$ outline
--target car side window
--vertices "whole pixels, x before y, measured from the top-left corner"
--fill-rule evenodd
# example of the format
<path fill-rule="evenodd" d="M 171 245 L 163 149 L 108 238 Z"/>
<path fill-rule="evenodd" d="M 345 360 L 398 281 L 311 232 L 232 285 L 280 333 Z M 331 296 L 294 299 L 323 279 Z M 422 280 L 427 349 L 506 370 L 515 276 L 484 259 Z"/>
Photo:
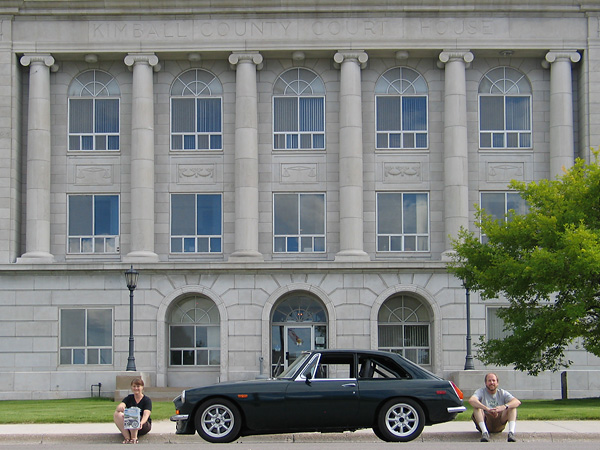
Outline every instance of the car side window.
<path fill-rule="evenodd" d="M 371 355 L 367 355 L 363 356 L 359 356 L 359 366 L 358 379 L 407 379 L 411 378 L 407 371 L 390 359 Z"/>
<path fill-rule="evenodd" d="M 354 355 L 350 354 L 334 354 L 321 355 L 317 369 L 310 369 L 314 379 L 351 379 L 356 378 L 354 363 Z"/>

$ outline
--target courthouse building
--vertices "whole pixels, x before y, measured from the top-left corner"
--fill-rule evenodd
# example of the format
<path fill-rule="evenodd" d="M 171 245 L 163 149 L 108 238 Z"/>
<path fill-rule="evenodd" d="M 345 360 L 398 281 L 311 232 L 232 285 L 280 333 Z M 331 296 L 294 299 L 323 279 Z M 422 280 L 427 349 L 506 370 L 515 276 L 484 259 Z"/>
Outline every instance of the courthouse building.
<path fill-rule="evenodd" d="M 454 378 L 465 391 L 481 386 L 485 366 L 475 358 L 473 371 L 465 372 L 467 315 L 465 288 L 447 269 L 454 239 L 462 226 L 474 230 L 475 203 L 500 217 L 511 208 L 521 212 L 524 202 L 506 187 L 511 179 L 530 181 L 554 177 L 578 157 L 590 160 L 590 148 L 600 146 L 600 2 L 570 0 L 472 0 L 258 1 L 2 0 L 0 8 L 0 399 L 86 396 L 98 383 L 110 396 L 129 362 L 130 296 L 123 273 L 132 267 L 140 273 L 134 296 L 133 326 L 135 367 L 153 387 L 176 388 L 270 376 L 310 348 L 369 348 L 396 351 L 443 377 Z M 500 367 L 502 384 L 521 398 L 554 398 L 561 395 L 561 374 L 546 372 L 535 378 Z M 599 359 L 573 346 L 567 356 L 574 362 L 567 374 L 569 396 L 588 396 L 598 388 Z M 482 337 L 501 337 L 504 332 L 496 311 L 507 304 L 503 299 L 483 302 L 471 291 L 470 325 L 474 344 Z"/>

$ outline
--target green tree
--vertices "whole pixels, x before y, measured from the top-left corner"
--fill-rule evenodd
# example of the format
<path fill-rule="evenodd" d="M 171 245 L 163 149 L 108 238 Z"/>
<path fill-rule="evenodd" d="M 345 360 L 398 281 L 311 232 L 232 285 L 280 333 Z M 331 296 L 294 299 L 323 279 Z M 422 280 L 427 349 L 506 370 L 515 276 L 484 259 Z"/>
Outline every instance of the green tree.
<path fill-rule="evenodd" d="M 535 375 L 543 370 L 557 370 L 573 363 L 564 356 L 567 346 L 574 344 L 600 357 L 600 167 L 598 163 L 598 153 L 594 151 L 595 161 L 589 164 L 580 159 L 557 180 L 544 180 L 528 183 L 512 181 L 509 186 L 521 194 L 529 209 L 526 214 L 518 215 L 511 210 L 503 220 L 494 219 L 478 207 L 475 222 L 487 239 L 483 243 L 479 234 L 462 229 L 453 245 L 456 254 L 448 267 L 469 289 L 479 291 L 483 300 L 504 297 L 510 305 L 500 310 L 499 315 L 503 320 L 509 335 L 503 339 L 479 339 L 477 356 L 484 364 L 514 365 L 516 369 Z"/>

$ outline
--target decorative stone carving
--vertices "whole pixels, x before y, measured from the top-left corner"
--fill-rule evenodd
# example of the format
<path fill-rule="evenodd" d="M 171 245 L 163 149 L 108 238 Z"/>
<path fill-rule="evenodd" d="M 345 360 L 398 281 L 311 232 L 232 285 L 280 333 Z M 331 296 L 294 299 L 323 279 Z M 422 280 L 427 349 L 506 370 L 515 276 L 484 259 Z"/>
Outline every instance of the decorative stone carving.
<path fill-rule="evenodd" d="M 383 172 L 383 183 L 414 182 L 422 182 L 422 167 L 420 162 L 398 163 L 384 163 Z"/>
<path fill-rule="evenodd" d="M 507 162 L 487 162 L 486 179 L 489 182 L 508 182 L 514 179 L 517 180 L 524 180 L 524 176 L 525 170 L 523 162 L 515 162 L 511 163 Z"/>
<path fill-rule="evenodd" d="M 213 184 L 215 181 L 215 168 L 214 164 L 179 164 L 177 167 L 177 184 Z"/>
<path fill-rule="evenodd" d="M 318 166 L 317 164 L 281 164 L 280 169 L 281 183 L 285 184 L 296 183 L 313 183 L 317 182 Z"/>
<path fill-rule="evenodd" d="M 114 178 L 113 173 L 114 169 L 112 165 L 77 165 L 75 168 L 75 185 L 96 186 L 108 186 L 114 184 Z"/>

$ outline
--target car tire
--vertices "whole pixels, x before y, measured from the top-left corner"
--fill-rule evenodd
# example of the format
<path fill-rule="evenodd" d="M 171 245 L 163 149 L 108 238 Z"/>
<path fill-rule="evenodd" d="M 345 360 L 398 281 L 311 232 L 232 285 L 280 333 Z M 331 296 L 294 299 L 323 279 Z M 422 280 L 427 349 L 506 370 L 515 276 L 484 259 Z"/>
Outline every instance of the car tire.
<path fill-rule="evenodd" d="M 419 404 L 413 400 L 404 398 L 397 398 L 389 401 L 384 404 L 380 410 L 377 417 L 377 424 L 374 428 L 375 434 L 381 439 L 388 442 L 408 442 L 413 440 L 421 434 L 425 424 L 425 416 L 423 410 Z"/>
<path fill-rule="evenodd" d="M 238 408 L 231 402 L 225 399 L 213 399 L 203 403 L 196 412 L 195 419 L 196 430 L 201 437 L 208 442 L 217 443 L 228 443 L 237 439 L 240 433 L 242 424 L 241 415 Z"/>

